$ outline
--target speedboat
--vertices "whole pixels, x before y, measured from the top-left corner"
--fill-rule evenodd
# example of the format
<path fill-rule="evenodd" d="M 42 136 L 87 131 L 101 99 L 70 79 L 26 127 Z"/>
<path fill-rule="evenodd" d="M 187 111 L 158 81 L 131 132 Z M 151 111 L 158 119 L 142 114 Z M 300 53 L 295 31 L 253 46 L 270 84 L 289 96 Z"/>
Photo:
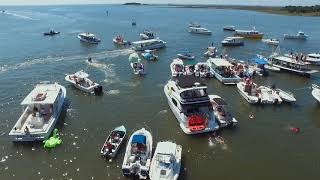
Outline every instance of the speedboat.
<path fill-rule="evenodd" d="M 166 42 L 159 39 L 152 39 L 148 40 L 138 41 L 132 42 L 132 46 L 133 46 L 132 48 L 136 51 L 152 50 L 157 49 L 165 48 L 166 46 Z"/>
<path fill-rule="evenodd" d="M 177 180 L 179 176 L 181 167 L 182 147 L 182 146 L 169 141 L 164 141 L 166 142 L 159 142 L 156 147 L 154 155 L 151 162 L 150 170 L 149 174 L 150 180 Z"/>
<path fill-rule="evenodd" d="M 308 34 L 307 36 L 304 32 L 300 31 L 296 34 L 284 34 L 284 39 L 291 39 L 302 40 L 306 40 L 308 38 Z"/>
<path fill-rule="evenodd" d="M 306 61 L 311 63 L 312 64 L 316 65 L 320 65 L 320 53 L 310 53 L 312 54 L 308 54 L 306 60 Z"/>
<path fill-rule="evenodd" d="M 274 39 L 272 38 L 270 39 L 262 39 L 262 42 L 264 42 L 271 45 L 278 46 L 280 42 L 278 39 Z"/>
<path fill-rule="evenodd" d="M 197 27 L 197 28 L 201 27 L 201 25 L 195 22 L 190 22 L 189 25 L 189 27 Z"/>
<path fill-rule="evenodd" d="M 88 33 L 80 33 L 78 36 L 78 37 L 80 40 L 80 41 L 92 44 L 97 44 L 101 42 L 102 41 L 93 34 L 91 33 L 86 32 Z"/>
<path fill-rule="evenodd" d="M 236 30 L 235 26 L 226 26 L 222 28 L 224 29 L 222 30 L 227 31 L 235 31 Z"/>
<path fill-rule="evenodd" d="M 131 135 L 127 144 L 126 151 L 125 153 L 123 162 L 122 167 L 123 174 L 126 176 L 132 176 L 136 177 L 137 176 L 141 179 L 147 179 L 151 162 L 152 152 L 152 145 L 153 141 L 151 133 L 144 128 L 141 129 L 136 131 Z"/>
<path fill-rule="evenodd" d="M 210 46 L 209 48 L 208 46 L 206 53 L 205 51 L 204 56 L 208 57 L 215 58 L 217 53 L 217 48 L 215 47 Z"/>
<path fill-rule="evenodd" d="M 211 105 L 209 97 L 207 93 L 207 87 L 201 80 L 201 79 L 194 76 L 179 76 L 173 80 L 169 80 L 167 84 L 164 87 L 164 92 L 167 98 L 168 103 L 180 126 L 180 127 L 185 134 L 198 134 L 216 131 L 219 129 L 219 125 L 216 122 L 214 114 Z"/>
<path fill-rule="evenodd" d="M 42 141 L 49 138 L 50 135 L 53 130 L 58 119 L 61 113 L 66 96 L 66 88 L 56 83 L 43 82 L 36 85 L 34 89 L 29 93 L 21 103 L 24 108 L 24 110 L 22 114 L 12 129 L 9 134 L 13 141 Z"/>
<path fill-rule="evenodd" d="M 126 42 L 123 37 L 119 35 L 120 36 L 115 36 L 117 37 L 113 38 L 113 42 L 118 45 L 123 45 L 127 44 L 127 40 Z"/>
<path fill-rule="evenodd" d="M 228 110 L 228 105 L 220 96 L 214 95 L 209 95 L 209 96 L 215 116 L 220 126 L 220 128 L 230 126 L 234 126 L 238 124 L 238 122 L 231 114 Z"/>
<path fill-rule="evenodd" d="M 213 76 L 210 70 L 210 68 L 207 63 L 203 62 L 200 62 L 196 64 L 195 67 L 195 75 L 202 78 L 209 78 Z"/>
<path fill-rule="evenodd" d="M 182 60 L 180 59 L 174 59 L 172 63 L 171 62 L 170 66 L 172 77 L 175 77 L 180 76 L 185 74 L 184 64 Z"/>
<path fill-rule="evenodd" d="M 243 37 L 228 37 L 226 38 L 222 41 L 221 42 L 222 45 L 225 46 L 243 46 L 244 44 Z"/>
<path fill-rule="evenodd" d="M 194 60 L 195 58 L 195 56 L 193 54 L 189 53 L 180 53 L 176 55 L 181 59 L 188 60 Z"/>
<path fill-rule="evenodd" d="M 52 36 L 60 34 L 61 33 L 53 30 L 48 31 L 50 32 L 44 32 L 43 35 L 46 36 Z"/>
<path fill-rule="evenodd" d="M 210 58 L 207 60 L 207 64 L 209 67 L 211 72 L 218 80 L 224 84 L 229 85 L 237 84 L 242 79 L 233 71 L 232 67 L 234 66 L 230 62 L 224 59 L 218 58 Z"/>
<path fill-rule="evenodd" d="M 262 104 L 281 104 L 283 101 L 279 94 L 277 92 L 270 88 L 265 86 L 261 86 L 256 90 L 258 90 L 258 94 Z"/>
<path fill-rule="evenodd" d="M 143 75 L 145 74 L 145 70 L 144 66 L 141 62 L 141 59 L 140 59 L 138 54 L 137 53 L 133 53 L 131 54 L 130 54 L 129 58 L 129 62 L 131 67 L 133 70 L 134 74 L 139 75 Z"/>
<path fill-rule="evenodd" d="M 142 55 L 144 59 L 153 61 L 158 60 L 158 56 L 153 53 L 152 54 L 152 50 L 145 50 L 145 52 L 140 55 Z"/>
<path fill-rule="evenodd" d="M 154 39 L 155 37 L 153 32 L 149 30 L 145 30 L 141 33 L 140 34 L 140 39 L 145 40 Z"/>
<path fill-rule="evenodd" d="M 89 76 L 90 75 L 81 70 L 73 74 L 67 74 L 65 78 L 66 81 L 70 83 L 75 87 L 78 89 L 87 93 L 92 93 L 96 95 L 100 94 L 104 91 L 103 90 L 102 86 L 97 83 L 94 82 L 88 78 Z"/>
<path fill-rule="evenodd" d="M 264 35 L 264 34 L 258 31 L 254 28 L 251 30 L 236 30 L 235 32 L 235 36 L 238 36 L 246 38 L 255 39 L 262 39 Z"/>
<path fill-rule="evenodd" d="M 317 100 L 318 103 L 320 103 L 320 86 L 316 85 L 317 84 L 312 84 L 312 93 L 311 93 L 313 97 Z"/>
<path fill-rule="evenodd" d="M 117 154 L 117 153 L 125 138 L 126 134 L 126 129 L 124 126 L 120 126 L 115 128 L 114 128 L 108 136 L 103 145 L 100 152 L 101 154 L 101 156 L 105 157 L 114 158 Z"/>
<path fill-rule="evenodd" d="M 278 88 L 274 89 L 273 87 L 274 92 L 275 90 L 276 92 L 284 102 L 293 103 L 291 102 L 296 102 L 296 98 L 294 97 L 293 93 L 284 91 Z"/>
<path fill-rule="evenodd" d="M 250 104 L 254 104 L 258 103 L 259 100 L 257 90 L 257 85 L 251 81 L 243 82 L 242 81 L 237 84 L 238 91 Z"/>
<path fill-rule="evenodd" d="M 210 35 L 213 33 L 211 31 L 205 28 L 199 27 L 189 27 L 189 31 L 190 33 L 201 34 L 206 35 Z"/>

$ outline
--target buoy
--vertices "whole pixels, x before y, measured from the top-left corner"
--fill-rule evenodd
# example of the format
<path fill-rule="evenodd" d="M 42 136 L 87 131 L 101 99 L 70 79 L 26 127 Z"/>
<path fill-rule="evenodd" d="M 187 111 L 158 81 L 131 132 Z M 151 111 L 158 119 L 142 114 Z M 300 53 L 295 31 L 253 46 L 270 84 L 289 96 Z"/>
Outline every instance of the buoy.
<path fill-rule="evenodd" d="M 291 127 L 290 130 L 291 132 L 295 133 L 299 133 L 300 132 L 300 128 L 295 127 Z"/>
<path fill-rule="evenodd" d="M 253 113 L 252 112 L 249 114 L 249 118 L 252 119 L 255 117 Z"/>

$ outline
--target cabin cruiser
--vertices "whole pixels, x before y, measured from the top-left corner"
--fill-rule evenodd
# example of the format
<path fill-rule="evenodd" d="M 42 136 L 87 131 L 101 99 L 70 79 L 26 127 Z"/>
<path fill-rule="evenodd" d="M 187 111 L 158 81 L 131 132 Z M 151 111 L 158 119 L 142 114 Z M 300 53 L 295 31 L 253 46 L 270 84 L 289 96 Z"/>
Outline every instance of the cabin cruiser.
<path fill-rule="evenodd" d="M 52 36 L 60 34 L 61 33 L 53 30 L 48 31 L 50 32 L 44 32 L 43 35 L 46 36 Z"/>
<path fill-rule="evenodd" d="M 190 33 L 201 34 L 206 35 L 210 35 L 213 33 L 211 31 L 205 28 L 199 27 L 189 27 L 189 31 Z"/>
<path fill-rule="evenodd" d="M 145 40 L 154 39 L 155 37 L 153 32 L 149 30 L 145 30 L 141 33 L 140 33 L 139 37 L 140 35 L 140 39 Z"/>
<path fill-rule="evenodd" d="M 296 34 L 284 34 L 284 39 L 291 39 L 302 40 L 306 40 L 308 38 L 308 34 L 307 36 L 304 32 L 300 31 Z"/>
<path fill-rule="evenodd" d="M 78 37 L 80 40 L 80 41 L 93 44 L 97 44 L 101 42 L 102 41 L 93 34 L 91 33 L 86 32 L 88 33 L 80 33 L 78 36 Z"/>
<path fill-rule="evenodd" d="M 151 133 L 144 128 L 141 129 L 136 131 L 131 135 L 127 144 L 126 151 L 125 153 L 123 162 L 122 167 L 123 174 L 126 176 L 132 176 L 136 177 L 137 176 L 141 179 L 147 179 L 149 173 L 150 163 L 151 165 L 152 149 L 153 139 Z"/>
<path fill-rule="evenodd" d="M 167 84 L 164 87 L 164 92 L 167 98 L 170 107 L 173 113 L 178 121 L 181 128 L 185 134 L 197 134 L 215 131 L 219 129 L 219 125 L 216 123 L 214 113 L 213 113 L 209 97 L 207 93 L 207 87 L 201 80 L 201 79 L 194 76 L 179 76 L 173 80 L 169 80 Z"/>
<path fill-rule="evenodd" d="M 197 27 L 197 28 L 201 27 L 201 25 L 195 22 L 190 22 L 189 25 L 189 27 Z"/>
<path fill-rule="evenodd" d="M 206 62 L 198 62 L 195 66 L 195 76 L 197 76 L 203 78 L 208 78 L 213 77 L 213 75 L 210 70 L 210 68 Z"/>
<path fill-rule="evenodd" d="M 320 102 L 320 86 L 316 85 L 317 84 L 312 84 L 312 96 L 316 99 L 319 104 Z"/>
<path fill-rule="evenodd" d="M 272 39 L 262 39 L 262 42 L 264 42 L 271 45 L 278 46 L 280 42 L 279 39 L 275 39 L 271 38 Z"/>
<path fill-rule="evenodd" d="M 234 66 L 230 62 L 224 59 L 218 58 L 209 58 L 207 61 L 207 63 L 209 67 L 211 72 L 218 80 L 224 84 L 228 85 L 229 84 L 237 84 L 242 79 L 237 75 L 235 74 L 232 68 Z"/>
<path fill-rule="evenodd" d="M 179 176 L 181 167 L 182 150 L 182 146 L 169 141 L 164 141 L 166 142 L 159 142 L 156 147 L 154 155 L 151 162 L 149 175 L 150 179 L 151 180 L 177 180 Z"/>
<path fill-rule="evenodd" d="M 176 58 L 178 59 L 174 59 L 172 63 L 170 65 L 171 73 L 172 77 L 175 77 L 180 76 L 185 74 L 185 72 L 183 60 Z"/>
<path fill-rule="evenodd" d="M 217 54 L 217 48 L 215 47 L 209 46 L 211 47 L 208 47 L 206 52 L 204 54 L 205 57 L 208 57 L 215 58 Z"/>
<path fill-rule="evenodd" d="M 243 46 L 244 44 L 243 37 L 228 37 L 226 38 L 222 41 L 221 42 L 222 46 Z"/>
<path fill-rule="evenodd" d="M 80 90 L 88 93 L 92 93 L 96 95 L 100 94 L 104 91 L 103 90 L 102 86 L 97 83 L 94 82 L 88 78 L 89 76 L 90 75 L 81 70 L 73 74 L 67 74 L 65 78 L 66 81 L 70 83 L 75 87 Z"/>
<path fill-rule="evenodd" d="M 158 56 L 153 53 L 152 50 L 145 50 L 144 53 L 140 54 L 142 55 L 144 59 L 153 61 L 158 60 Z"/>
<path fill-rule="evenodd" d="M 133 49 L 136 51 L 152 50 L 156 49 L 160 49 L 166 47 L 166 42 L 159 39 L 152 39 L 148 40 L 138 41 L 132 42 Z"/>
<path fill-rule="evenodd" d="M 235 35 L 238 36 L 246 38 L 257 39 L 262 39 L 264 35 L 264 34 L 258 31 L 254 28 L 251 30 L 237 30 L 235 31 Z"/>
<path fill-rule="evenodd" d="M 236 30 L 235 26 L 226 26 L 222 28 L 224 29 L 222 30 L 227 31 L 235 31 Z"/>
<path fill-rule="evenodd" d="M 119 35 L 113 38 L 113 42 L 118 45 L 126 45 L 127 44 L 127 40 L 126 42 L 123 37 Z"/>
<path fill-rule="evenodd" d="M 308 54 L 305 61 L 315 65 L 320 65 L 320 53 L 310 53 L 312 54 Z"/>
<path fill-rule="evenodd" d="M 290 56 L 292 57 L 276 55 L 278 56 L 272 56 L 269 60 L 269 61 L 274 67 L 278 67 L 279 68 L 283 71 L 285 71 L 303 76 L 308 77 L 317 72 L 319 71 L 315 70 L 311 70 L 306 67 L 307 65 L 302 59 L 297 56 L 296 57 L 292 56 Z"/>
<path fill-rule="evenodd" d="M 238 122 L 231 114 L 228 110 L 228 105 L 220 96 L 214 95 L 209 95 L 209 96 L 215 116 L 220 126 L 220 128 L 230 126 L 234 126 L 238 124 Z"/>
<path fill-rule="evenodd" d="M 129 57 L 129 61 L 131 68 L 132 68 L 135 75 L 144 75 L 145 73 L 145 69 L 143 63 L 141 63 L 141 59 L 140 59 L 138 54 L 136 53 L 132 53 L 132 55 L 131 53 Z"/>
<path fill-rule="evenodd" d="M 195 56 L 191 53 L 181 53 L 177 54 L 178 58 L 186 60 L 194 60 L 195 58 Z"/>
<path fill-rule="evenodd" d="M 34 89 L 29 93 L 21 103 L 24 108 L 24 110 L 22 114 L 10 132 L 9 135 L 13 141 L 41 141 L 47 139 L 50 135 L 61 113 L 66 96 L 66 88 L 56 83 L 43 82 L 36 85 Z"/>

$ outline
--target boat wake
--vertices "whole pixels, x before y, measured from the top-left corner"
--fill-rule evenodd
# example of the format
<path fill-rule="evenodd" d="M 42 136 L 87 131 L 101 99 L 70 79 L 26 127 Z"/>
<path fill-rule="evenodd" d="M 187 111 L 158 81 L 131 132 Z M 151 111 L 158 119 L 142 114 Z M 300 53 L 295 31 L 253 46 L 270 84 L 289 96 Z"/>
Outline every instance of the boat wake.
<path fill-rule="evenodd" d="M 105 93 L 108 95 L 116 95 L 120 94 L 120 90 L 110 90 Z"/>
<path fill-rule="evenodd" d="M 9 12 L 4 12 L 5 16 L 6 15 L 12 16 L 19 19 L 32 20 L 38 20 L 40 19 L 35 19 L 29 16 L 24 15 L 19 13 L 20 12 L 11 11 Z"/>

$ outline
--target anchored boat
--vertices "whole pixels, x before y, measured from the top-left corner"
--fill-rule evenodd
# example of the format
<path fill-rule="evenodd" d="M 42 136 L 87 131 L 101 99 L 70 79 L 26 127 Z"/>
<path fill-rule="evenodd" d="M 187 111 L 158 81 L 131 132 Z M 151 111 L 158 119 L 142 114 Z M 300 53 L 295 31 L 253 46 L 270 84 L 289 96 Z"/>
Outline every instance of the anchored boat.
<path fill-rule="evenodd" d="M 152 39 L 148 40 L 138 41 L 132 42 L 133 49 L 136 51 L 152 50 L 157 49 L 165 48 L 166 46 L 166 42 L 159 39 Z"/>
<path fill-rule="evenodd" d="M 210 70 L 210 68 L 207 63 L 203 62 L 200 62 L 196 64 L 195 67 L 195 75 L 202 78 L 208 78 L 213 77 L 213 75 Z"/>
<path fill-rule="evenodd" d="M 232 68 L 234 66 L 230 62 L 224 59 L 218 58 L 209 58 L 207 61 L 207 63 L 209 67 L 211 72 L 218 80 L 224 84 L 228 85 L 237 84 L 239 81 L 240 83 L 241 78 L 235 73 L 234 72 Z"/>
<path fill-rule="evenodd" d="M 124 126 L 120 126 L 118 127 L 117 127 L 113 130 L 111 132 L 108 136 L 103 145 L 100 151 L 101 155 L 105 157 L 114 158 L 117 154 L 117 153 L 123 142 L 125 138 L 126 134 L 126 129 Z"/>
<path fill-rule="evenodd" d="M 132 55 L 131 53 L 129 57 L 129 61 L 131 68 L 132 68 L 135 75 L 144 75 L 145 73 L 145 69 L 143 63 L 141 63 L 141 59 L 140 59 L 138 54 L 136 53 L 132 53 Z"/>
<path fill-rule="evenodd" d="M 210 35 L 213 33 L 211 31 L 205 28 L 199 27 L 189 27 L 189 30 L 187 30 L 191 33 L 198 34 L 208 35 Z"/>
<path fill-rule="evenodd" d="M 312 84 L 312 93 L 311 93 L 314 98 L 315 98 L 318 103 L 320 103 L 320 86 L 316 85 L 317 84 Z"/>
<path fill-rule="evenodd" d="M 300 31 L 296 34 L 284 34 L 284 39 L 288 39 L 299 40 L 306 40 L 308 38 L 308 34 L 307 36 L 304 32 Z"/>
<path fill-rule="evenodd" d="M 79 38 L 81 42 L 84 42 L 92 44 L 97 44 L 101 42 L 101 39 L 97 38 L 96 35 L 86 32 L 88 33 L 81 33 L 78 35 L 78 39 Z"/>
<path fill-rule="evenodd" d="M 228 105 L 220 96 L 214 95 L 209 95 L 209 96 L 215 116 L 221 128 L 223 127 L 234 126 L 238 124 L 238 122 L 231 114 L 228 110 Z"/>
<path fill-rule="evenodd" d="M 226 38 L 222 41 L 221 42 L 222 46 L 243 46 L 244 44 L 243 37 L 228 37 Z"/>
<path fill-rule="evenodd" d="M 264 34 L 258 31 L 254 28 L 251 30 L 237 30 L 235 31 L 235 35 L 238 36 L 246 38 L 255 39 L 262 39 L 264 35 Z"/>

